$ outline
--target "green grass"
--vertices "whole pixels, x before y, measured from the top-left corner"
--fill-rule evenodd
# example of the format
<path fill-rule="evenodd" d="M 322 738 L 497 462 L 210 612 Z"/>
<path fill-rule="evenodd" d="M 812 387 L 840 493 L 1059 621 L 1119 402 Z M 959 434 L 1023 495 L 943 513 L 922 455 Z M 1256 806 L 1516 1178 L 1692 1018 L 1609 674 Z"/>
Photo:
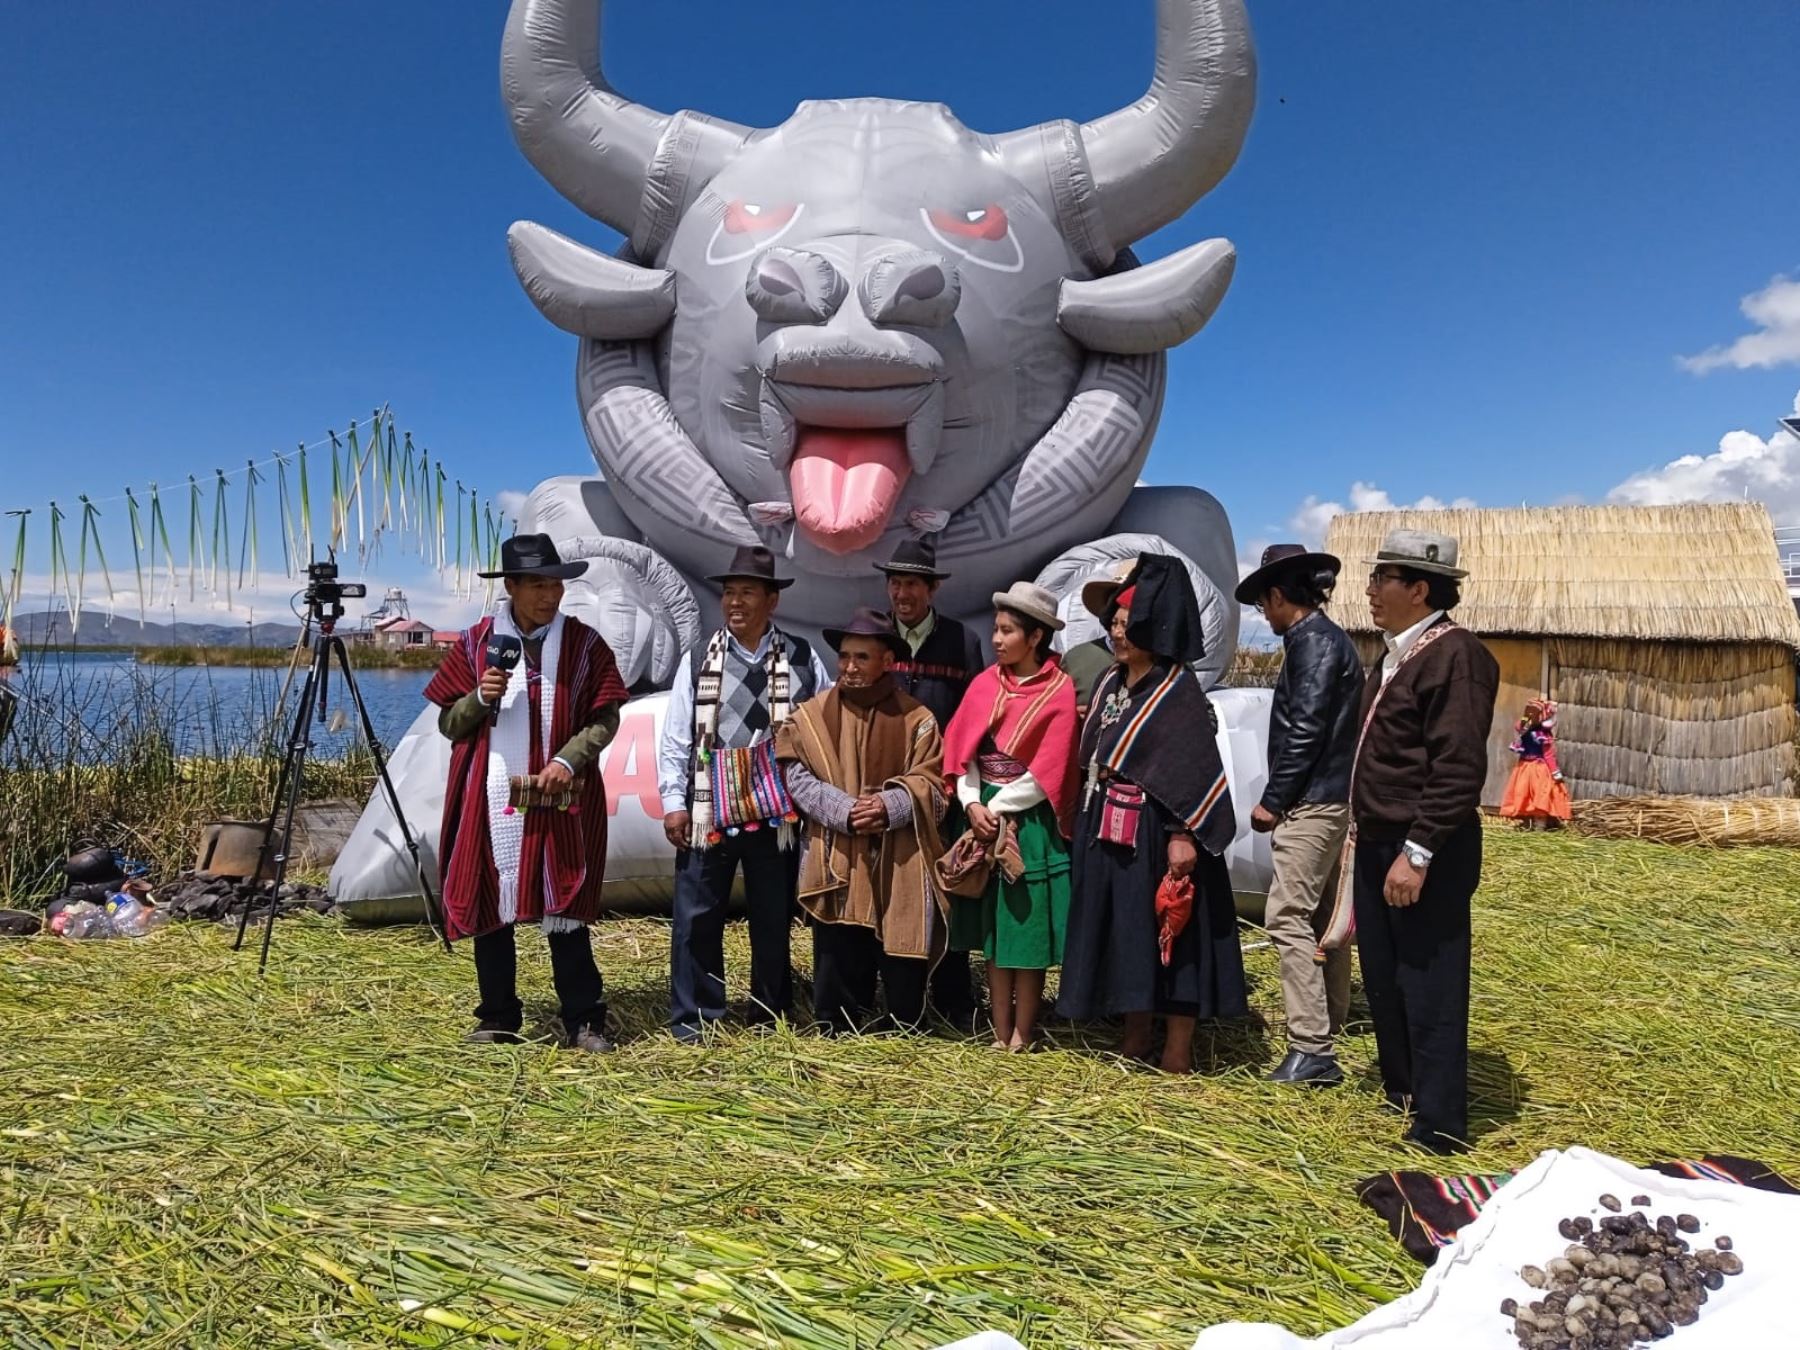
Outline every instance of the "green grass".
<path fill-rule="evenodd" d="M 178 667 L 213 666 L 239 666 L 286 669 L 294 659 L 292 646 L 272 647 L 168 645 L 134 649 L 136 660 L 143 665 Z M 399 669 L 436 670 L 444 651 L 432 646 L 398 648 L 359 643 L 354 650 L 354 659 L 358 669 Z"/>
<path fill-rule="evenodd" d="M 1269 951 L 1249 955 L 1261 1027 L 1201 1036 L 1206 1076 L 1183 1082 L 1127 1070 L 1058 1030 L 1059 1050 L 1015 1058 L 949 1040 L 730 1034 L 708 1048 L 682 1049 L 656 1034 L 665 1006 L 666 928 L 643 919 L 602 925 L 597 946 L 628 1041 L 617 1057 L 585 1060 L 547 1047 L 463 1047 L 474 983 L 466 951 L 447 958 L 420 931 L 363 931 L 309 918 L 280 924 L 268 979 L 215 928 L 179 928 L 139 944 L 23 940 L 0 949 L 0 1341 L 32 1346 L 698 1345 L 929 1346 L 989 1327 L 1036 1345 L 1188 1346 L 1199 1327 L 1228 1318 L 1274 1320 L 1315 1335 L 1413 1287 L 1420 1273 L 1350 1190 L 1361 1176 L 1419 1162 L 1367 1083 L 1372 1037 L 1352 1035 L 1345 1054 L 1354 1087 L 1307 1096 L 1257 1081 L 1281 1049 L 1279 994 Z M 1583 1143 L 1638 1161 L 1724 1150 L 1754 1156 L 1800 1178 L 1800 1135 L 1792 1126 L 1800 1048 L 1800 858 L 1785 852 L 1716 853 L 1494 832 L 1478 914 L 1473 1080 L 1477 1170 L 1519 1167 L 1544 1148 Z M 542 941 L 524 937 L 522 981 L 535 1016 L 551 1011 Z M 733 979 L 745 972 L 741 931 L 732 933 Z"/>

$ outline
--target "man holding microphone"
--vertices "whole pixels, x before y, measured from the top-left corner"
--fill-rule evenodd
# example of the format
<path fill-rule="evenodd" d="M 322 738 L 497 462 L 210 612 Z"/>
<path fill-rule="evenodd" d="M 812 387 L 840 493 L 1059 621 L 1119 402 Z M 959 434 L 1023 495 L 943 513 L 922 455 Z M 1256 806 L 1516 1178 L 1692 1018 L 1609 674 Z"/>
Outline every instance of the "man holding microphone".
<path fill-rule="evenodd" d="M 598 756 L 616 734 L 627 693 L 610 649 L 598 633 L 559 611 L 565 580 L 585 572 L 586 562 L 563 562 L 548 535 L 519 535 L 502 543 L 500 572 L 479 575 L 503 579 L 507 598 L 494 615 L 478 622 L 449 650 L 424 695 L 440 708 L 439 730 L 453 742 L 439 853 L 448 937 L 472 938 L 480 1000 L 472 1043 L 518 1042 L 523 1010 L 516 989 L 515 925 L 540 922 L 546 936 L 567 1045 L 585 1052 L 610 1052 L 602 980 L 593 957 L 587 926 L 599 917 L 606 850 L 607 807 Z"/>

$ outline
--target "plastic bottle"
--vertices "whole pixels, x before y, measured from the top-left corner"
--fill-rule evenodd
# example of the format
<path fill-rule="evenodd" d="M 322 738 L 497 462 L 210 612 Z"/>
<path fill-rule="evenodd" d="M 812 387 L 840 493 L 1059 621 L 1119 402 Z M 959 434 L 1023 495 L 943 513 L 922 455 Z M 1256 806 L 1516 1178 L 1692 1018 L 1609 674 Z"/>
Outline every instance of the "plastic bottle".
<path fill-rule="evenodd" d="M 149 930 L 148 917 L 149 911 L 138 899 L 126 893 L 118 893 L 109 898 L 106 908 L 106 914 L 114 934 L 121 937 L 143 937 Z"/>
<path fill-rule="evenodd" d="M 86 902 L 77 902 L 66 907 L 60 917 L 64 919 L 63 936 L 78 940 L 105 938 L 112 936 L 111 926 L 105 913 L 99 906 Z"/>

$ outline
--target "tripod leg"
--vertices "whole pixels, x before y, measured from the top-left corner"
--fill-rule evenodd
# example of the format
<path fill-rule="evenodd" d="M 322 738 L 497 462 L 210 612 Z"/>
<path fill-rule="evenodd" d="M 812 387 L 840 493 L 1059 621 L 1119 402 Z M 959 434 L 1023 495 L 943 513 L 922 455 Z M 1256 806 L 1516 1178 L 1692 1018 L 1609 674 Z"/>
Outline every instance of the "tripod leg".
<path fill-rule="evenodd" d="M 319 662 L 316 655 L 303 681 L 301 697 L 295 711 L 286 750 L 278 777 L 275 793 L 252 881 L 259 879 L 268 863 L 277 825 L 291 786 L 298 790 L 299 762 L 304 757 L 304 746 L 310 734 L 311 695 L 319 675 Z M 247 899 L 239 924 L 233 951 L 241 950 L 245 940 L 251 906 Z"/>
<path fill-rule="evenodd" d="M 356 682 L 346 646 L 341 639 L 334 636 L 331 640 L 354 705 L 359 714 L 365 738 L 375 762 L 379 779 L 414 866 L 425 903 L 428 923 L 442 942 L 446 953 L 452 950 L 445 922 L 419 848 L 406 817 L 389 773 L 386 752 L 376 734 L 371 718 Z"/>
<path fill-rule="evenodd" d="M 315 709 L 311 696 L 316 692 L 318 713 L 321 718 L 328 700 L 329 658 L 325 639 L 322 635 L 315 649 L 314 663 L 296 721 L 296 733 L 291 748 L 291 765 L 288 778 L 280 852 L 276 855 L 258 967 L 259 976 L 265 974 L 278 908 L 280 890 L 285 878 L 296 810 L 304 789 L 304 764 L 311 745 L 310 739 Z M 283 805 L 278 798 L 278 810 Z"/>

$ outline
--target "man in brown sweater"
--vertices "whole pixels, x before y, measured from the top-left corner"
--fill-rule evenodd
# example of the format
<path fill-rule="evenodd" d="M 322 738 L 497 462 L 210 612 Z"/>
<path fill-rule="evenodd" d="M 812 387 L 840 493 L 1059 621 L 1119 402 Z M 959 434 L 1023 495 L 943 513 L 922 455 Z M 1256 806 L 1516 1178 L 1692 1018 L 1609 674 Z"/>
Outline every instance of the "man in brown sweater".
<path fill-rule="evenodd" d="M 1412 1112 L 1408 1139 L 1439 1153 L 1466 1146 L 1472 898 L 1480 879 L 1482 848 L 1479 806 L 1487 770 L 1486 747 L 1497 692 L 1498 664 L 1481 643 L 1448 616 L 1461 597 L 1456 539 L 1423 531 L 1390 532 L 1372 563 L 1367 592 L 1372 618 L 1383 633 L 1387 654 L 1364 688 L 1362 734 L 1352 775 L 1355 915 L 1360 962 L 1386 1095 L 1395 1108 Z"/>

